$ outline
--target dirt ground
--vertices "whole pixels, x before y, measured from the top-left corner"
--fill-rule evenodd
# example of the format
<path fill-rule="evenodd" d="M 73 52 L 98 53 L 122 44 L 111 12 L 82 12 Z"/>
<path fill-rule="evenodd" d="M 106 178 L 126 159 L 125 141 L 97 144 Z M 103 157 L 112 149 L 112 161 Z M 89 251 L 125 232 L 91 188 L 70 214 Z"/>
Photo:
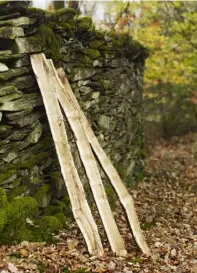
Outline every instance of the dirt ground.
<path fill-rule="evenodd" d="M 120 206 L 118 204 L 115 215 L 122 234 L 126 242 L 126 246 L 129 253 L 127 258 L 114 257 L 110 251 L 109 246 L 104 233 L 102 234 L 106 253 L 105 257 L 99 259 L 88 255 L 84 241 L 78 229 L 75 224 L 69 225 L 69 229 L 60 232 L 58 236 L 59 242 L 55 245 L 51 245 L 23 242 L 19 245 L 9 246 L 11 247 L 4 246 L 0 248 L 0 272 L 6 273 L 7 272 L 64 272 L 69 273 L 71 269 L 75 272 L 101 272 L 118 273 L 122 272 L 133 273 L 197 273 L 197 134 L 189 134 L 182 137 L 176 137 L 166 140 L 149 141 L 147 150 L 148 150 L 146 162 L 146 176 L 131 193 L 133 195 L 140 220 L 146 238 L 151 250 L 151 257 L 147 257 L 141 253 L 135 244 Z M 103 230 L 101 225 L 98 230 Z"/>

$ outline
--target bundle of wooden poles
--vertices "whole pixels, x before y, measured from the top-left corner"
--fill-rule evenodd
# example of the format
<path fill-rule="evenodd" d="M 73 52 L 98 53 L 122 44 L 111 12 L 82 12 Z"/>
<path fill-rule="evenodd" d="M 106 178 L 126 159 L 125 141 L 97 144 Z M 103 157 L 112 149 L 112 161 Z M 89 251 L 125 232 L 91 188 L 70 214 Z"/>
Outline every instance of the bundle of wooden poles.
<path fill-rule="evenodd" d="M 85 194 L 79 175 L 75 166 L 69 144 L 63 116 L 60 106 L 60 104 L 68 121 L 75 137 L 77 147 L 87 175 L 96 204 L 112 250 L 117 256 L 126 256 L 127 253 L 124 241 L 119 231 L 108 202 L 105 190 L 97 164 L 96 156 L 115 190 L 125 211 L 135 240 L 144 254 L 149 254 L 149 249 L 143 236 L 135 209 L 133 199 L 128 191 L 110 160 L 100 145 L 90 125 L 80 107 L 65 75 L 63 69 L 56 70 L 52 60 L 46 59 L 45 54 L 35 54 L 31 56 L 31 62 L 42 96 L 53 138 L 63 177 L 67 188 L 71 203 L 74 217 L 83 235 L 87 245 L 89 253 L 93 255 L 100 256 L 104 254 L 103 248 L 97 226 L 93 217 L 88 203 Z"/>

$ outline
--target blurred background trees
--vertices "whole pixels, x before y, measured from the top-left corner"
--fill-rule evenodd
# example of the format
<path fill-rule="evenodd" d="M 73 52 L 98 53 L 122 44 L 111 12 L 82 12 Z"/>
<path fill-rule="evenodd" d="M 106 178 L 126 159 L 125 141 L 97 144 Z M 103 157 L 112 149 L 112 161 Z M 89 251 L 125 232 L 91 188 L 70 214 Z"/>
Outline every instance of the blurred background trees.
<path fill-rule="evenodd" d="M 95 23 L 97 28 L 121 33 L 127 32 L 135 39 L 139 41 L 144 45 L 149 48 L 150 55 L 146 62 L 145 76 L 144 81 L 144 106 L 145 128 L 148 133 L 167 136 L 183 134 L 191 130 L 197 130 L 197 110 L 196 106 L 197 102 L 197 8 L 197 2 L 179 1 L 172 2 L 168 1 L 133 1 L 129 2 L 117 1 L 100 2 L 86 1 L 46 1 L 46 7 L 57 10 L 64 7 L 71 7 L 77 10 L 78 13 L 92 17 Z"/>

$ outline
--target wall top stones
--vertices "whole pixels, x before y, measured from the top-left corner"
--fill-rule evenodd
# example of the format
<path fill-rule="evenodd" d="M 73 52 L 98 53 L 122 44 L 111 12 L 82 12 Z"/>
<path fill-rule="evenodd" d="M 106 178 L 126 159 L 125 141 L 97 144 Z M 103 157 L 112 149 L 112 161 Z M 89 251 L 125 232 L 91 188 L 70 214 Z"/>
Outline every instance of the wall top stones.
<path fill-rule="evenodd" d="M 123 56 L 134 62 L 144 61 L 148 54 L 147 50 L 140 44 L 132 39 L 132 37 L 126 34 L 122 34 L 122 35 L 111 32 L 109 33 L 105 33 L 95 30 L 95 28 L 90 17 L 78 17 L 73 9 L 67 8 L 62 9 L 56 12 L 49 12 L 34 8 L 28 8 L 29 1 L 0 1 L 0 38 L 12 39 L 25 36 L 19 26 L 32 25 L 30 33 L 25 33 L 28 38 L 18 38 L 16 42 L 18 46 L 19 53 L 28 53 L 38 52 L 46 47 L 54 47 L 57 48 L 57 44 L 54 46 L 52 42 L 50 46 L 46 36 L 48 35 L 53 36 L 53 32 L 49 33 L 51 29 L 57 34 L 64 33 L 65 38 L 76 38 L 80 40 L 86 40 L 85 46 L 86 45 L 90 48 L 84 49 L 90 58 L 95 59 L 103 52 L 106 58 L 111 58 L 114 56 Z M 36 33 L 35 26 L 45 25 L 45 29 L 42 28 L 37 34 L 37 38 L 36 42 L 30 37 Z M 57 39 L 50 38 L 54 43 Z M 1 28 L 5 26 L 5 29 Z M 51 57 L 57 57 L 56 55 Z"/>

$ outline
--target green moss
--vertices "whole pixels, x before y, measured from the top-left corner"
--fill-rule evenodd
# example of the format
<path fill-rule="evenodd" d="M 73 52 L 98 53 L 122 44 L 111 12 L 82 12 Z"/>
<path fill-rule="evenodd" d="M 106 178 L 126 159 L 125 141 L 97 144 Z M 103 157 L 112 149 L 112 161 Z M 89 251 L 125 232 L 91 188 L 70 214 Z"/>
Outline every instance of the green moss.
<path fill-rule="evenodd" d="M 16 224 L 18 220 L 18 224 L 19 224 L 24 221 L 28 217 L 30 218 L 34 216 L 38 213 L 38 204 L 35 198 L 31 197 L 25 197 L 21 198 L 17 198 L 10 202 L 7 207 L 7 211 L 8 223 L 14 223 Z"/>
<path fill-rule="evenodd" d="M 40 37 L 42 45 L 45 50 L 47 55 L 52 58 L 54 62 L 59 62 L 61 59 L 60 48 L 61 40 L 59 35 L 55 35 L 50 25 L 47 25 L 43 24 L 39 26 L 38 37 Z"/>
<path fill-rule="evenodd" d="M 24 195 L 27 188 L 26 186 L 20 186 L 9 190 L 8 193 L 8 201 L 10 201 L 16 198 L 17 197 L 25 196 Z"/>
<path fill-rule="evenodd" d="M 7 195 L 5 189 L 1 188 L 0 189 L 0 208 L 4 208 L 7 204 Z"/>
<path fill-rule="evenodd" d="M 93 60 L 99 57 L 100 56 L 100 52 L 99 51 L 95 49 L 85 48 L 84 51 L 85 55 L 86 54 Z"/>
<path fill-rule="evenodd" d="M 61 206 L 49 205 L 47 208 L 43 209 L 42 214 L 45 215 L 49 215 L 47 216 L 53 215 L 57 213 L 62 212 L 63 208 Z"/>
<path fill-rule="evenodd" d="M 63 19 L 67 21 L 68 20 L 72 20 L 76 14 L 76 11 L 74 9 L 70 8 L 64 8 L 60 9 L 55 12 L 55 16 L 60 17 L 60 19 Z"/>
<path fill-rule="evenodd" d="M 26 14 L 30 17 L 36 18 L 39 19 L 43 19 L 45 17 L 46 13 L 44 10 L 37 8 L 33 7 L 29 7 L 26 11 Z"/>
<path fill-rule="evenodd" d="M 38 143 L 35 145 L 29 148 L 29 151 L 33 153 L 33 154 L 38 153 L 39 153 L 39 155 L 43 154 L 38 152 L 43 151 L 47 150 L 47 151 L 54 146 L 54 143 L 52 137 L 48 136 L 45 137 L 40 139 Z M 43 155 L 44 157 L 44 154 Z"/>
<path fill-rule="evenodd" d="M 92 23 L 92 19 L 89 17 L 80 17 L 82 18 L 77 18 L 76 21 L 76 27 L 77 31 L 81 32 L 82 31 L 89 30 L 87 29 L 91 30 L 93 25 Z"/>
<path fill-rule="evenodd" d="M 95 39 L 100 40 L 102 40 L 103 41 L 105 36 L 104 32 L 102 32 L 98 30 L 97 29 L 94 33 L 94 35 Z"/>
<path fill-rule="evenodd" d="M 99 47 L 103 45 L 103 42 L 98 40 L 96 40 L 89 43 L 90 48 L 94 49 L 98 49 Z"/>
<path fill-rule="evenodd" d="M 2 209 L 0 209 L 0 233 L 2 231 L 7 221 L 7 218 L 6 211 Z"/>
<path fill-rule="evenodd" d="M 30 229 L 25 225 L 23 225 L 18 231 L 16 236 L 16 240 L 19 242 L 23 241 L 27 241 L 29 242 L 34 240 L 34 238 L 35 238 L 33 233 L 31 229 Z"/>
<path fill-rule="evenodd" d="M 12 188 L 16 188 L 17 187 L 21 184 L 22 180 L 22 177 L 20 177 L 16 179 L 12 182 Z"/>
<path fill-rule="evenodd" d="M 12 170 L 8 170 L 6 173 L 0 174 L 0 184 L 2 184 L 7 180 L 17 173 L 16 169 L 10 169 Z"/>
<path fill-rule="evenodd" d="M 105 192 L 106 190 L 107 197 L 112 208 L 113 209 L 115 209 L 117 200 L 117 195 L 113 188 L 111 186 L 107 186 L 106 188 L 105 186 Z"/>
<path fill-rule="evenodd" d="M 59 212 L 53 215 L 53 216 L 57 218 L 55 219 L 59 219 L 58 220 L 62 225 L 62 227 L 65 227 L 67 220 L 66 222 L 66 218 L 64 214 L 65 213 Z"/>
<path fill-rule="evenodd" d="M 138 42 L 132 39 L 132 37 L 128 34 L 115 34 L 111 33 L 111 37 L 113 38 L 113 46 L 115 46 L 115 48 L 119 48 L 124 56 L 130 60 L 135 61 L 140 60 L 140 58 L 143 60 L 148 57 L 149 53 L 147 49 L 144 47 Z"/>
<path fill-rule="evenodd" d="M 61 228 L 65 227 L 66 222 L 66 218 L 62 212 L 57 212 L 52 216 L 48 216 L 38 217 L 38 204 L 35 198 L 31 197 L 18 197 L 6 205 L 5 209 L 0 209 L 0 229 L 1 233 L 0 240 L 0 244 L 10 244 L 14 242 L 29 241 L 45 241 L 51 243 L 55 242 L 54 236 L 53 238 L 52 233 L 57 231 Z M 34 225 L 29 225 L 26 221 L 27 218 L 33 220 Z"/>
<path fill-rule="evenodd" d="M 37 154 L 31 157 L 28 161 L 17 163 L 16 166 L 17 169 L 21 168 L 25 168 L 30 169 L 35 165 L 39 165 L 40 164 L 49 157 L 49 153 L 47 152 L 44 152 Z"/>
<path fill-rule="evenodd" d="M 51 188 L 51 186 L 47 184 L 46 184 L 42 186 L 38 189 L 38 190 L 35 195 L 35 197 L 40 207 L 47 207 L 48 204 L 50 200 Z"/>
<path fill-rule="evenodd" d="M 108 89 L 110 85 L 110 81 L 108 80 L 100 79 L 99 82 L 104 89 L 107 90 Z"/>
<path fill-rule="evenodd" d="M 92 67 L 93 65 L 93 63 L 89 56 L 84 56 L 86 55 L 81 56 L 83 55 L 79 55 L 78 54 L 77 59 L 81 65 L 82 64 L 85 65 L 87 67 Z"/>
<path fill-rule="evenodd" d="M 50 230 L 50 232 L 54 232 L 59 230 L 59 229 L 63 227 L 62 223 L 54 216 L 43 216 L 42 219 L 42 225 L 46 226 L 44 227 Z"/>

